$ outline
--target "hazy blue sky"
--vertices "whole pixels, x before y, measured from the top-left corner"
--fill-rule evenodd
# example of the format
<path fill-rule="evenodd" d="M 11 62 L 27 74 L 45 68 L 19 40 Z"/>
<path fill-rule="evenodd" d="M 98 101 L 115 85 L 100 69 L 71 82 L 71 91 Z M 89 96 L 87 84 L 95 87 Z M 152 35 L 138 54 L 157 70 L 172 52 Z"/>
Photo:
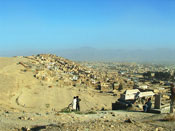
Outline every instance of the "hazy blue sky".
<path fill-rule="evenodd" d="M 122 48 L 131 49 L 170 48 L 175 48 L 175 0 L 0 0 L 0 52 L 7 51 L 15 51 L 26 50 L 24 51 L 36 50 L 57 49 L 78 48 L 86 46 L 95 48 L 106 49 L 104 48 L 113 49 L 124 49 Z"/>

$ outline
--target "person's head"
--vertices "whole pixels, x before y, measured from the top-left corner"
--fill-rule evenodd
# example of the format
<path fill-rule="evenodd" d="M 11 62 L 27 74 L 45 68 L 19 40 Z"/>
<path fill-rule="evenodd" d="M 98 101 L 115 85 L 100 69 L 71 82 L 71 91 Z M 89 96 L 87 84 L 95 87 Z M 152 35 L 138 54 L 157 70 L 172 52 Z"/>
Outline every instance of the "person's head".
<path fill-rule="evenodd" d="M 79 98 L 79 96 L 76 96 L 76 98 Z"/>
<path fill-rule="evenodd" d="M 77 97 L 74 96 L 73 98 L 75 99 Z"/>
<path fill-rule="evenodd" d="M 149 98 L 148 101 L 151 101 L 151 98 Z"/>

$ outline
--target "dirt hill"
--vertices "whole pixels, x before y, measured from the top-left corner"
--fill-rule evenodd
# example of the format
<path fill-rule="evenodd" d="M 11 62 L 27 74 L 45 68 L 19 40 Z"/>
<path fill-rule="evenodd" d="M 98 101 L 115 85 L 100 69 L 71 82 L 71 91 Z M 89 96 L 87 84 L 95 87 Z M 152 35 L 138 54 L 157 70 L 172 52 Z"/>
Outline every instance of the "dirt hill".
<path fill-rule="evenodd" d="M 99 110 L 102 108 L 111 109 L 111 104 L 117 100 L 116 96 L 109 95 L 105 93 L 101 93 L 93 88 L 91 82 L 88 81 L 92 80 L 89 78 L 94 78 L 98 77 L 98 74 L 87 68 L 66 59 L 52 55 L 37 55 L 39 56 L 20 57 L 4 58 L 0 58 L 0 91 L 1 89 L 0 98 L 0 106 L 6 109 L 19 110 L 29 112 L 46 112 L 56 110 L 54 111 L 59 111 L 64 108 L 68 106 L 72 101 L 73 97 L 78 95 L 81 100 L 80 106 L 82 111 L 89 110 Z"/>

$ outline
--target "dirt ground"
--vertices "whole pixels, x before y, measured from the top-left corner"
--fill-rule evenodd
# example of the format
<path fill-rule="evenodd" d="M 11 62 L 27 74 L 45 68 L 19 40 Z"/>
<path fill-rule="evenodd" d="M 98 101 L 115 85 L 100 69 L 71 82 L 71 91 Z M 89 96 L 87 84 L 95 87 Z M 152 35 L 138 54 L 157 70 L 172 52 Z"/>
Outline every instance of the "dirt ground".
<path fill-rule="evenodd" d="M 35 131 L 41 130 L 42 131 L 103 131 L 101 130 L 110 131 L 129 131 L 127 130 L 134 131 L 171 131 L 175 130 L 175 122 L 167 121 L 163 121 L 163 118 L 168 114 L 157 114 L 138 112 L 120 111 L 122 110 L 114 111 L 109 111 L 87 112 L 72 112 L 68 113 L 58 112 L 36 113 L 24 112 L 13 112 L 1 109 L 0 116 L 0 130 L 3 131 L 24 131 L 28 130 Z"/>
<path fill-rule="evenodd" d="M 90 87 L 86 87 L 76 86 L 78 87 L 63 86 L 55 85 L 55 83 L 45 82 L 39 80 L 34 77 L 34 73 L 32 71 L 24 72 L 20 71 L 24 69 L 24 67 L 18 64 L 20 61 L 24 62 L 28 62 L 29 60 L 25 58 L 0 58 L 0 91 L 1 89 L 0 96 L 0 101 L 1 107 L 3 107 L 7 109 L 12 108 L 23 111 L 32 111 L 34 112 L 43 111 L 43 112 L 55 110 L 57 111 L 61 110 L 67 106 L 72 102 L 74 96 L 79 96 L 82 102 L 81 103 L 81 110 L 83 111 L 95 109 L 93 110 L 99 110 L 103 108 L 107 109 L 111 109 L 111 104 L 115 102 L 117 100 L 117 96 L 114 96 L 111 94 L 100 93 L 99 91 L 95 90 Z M 48 87 L 53 87 L 51 88 Z"/>
<path fill-rule="evenodd" d="M 127 130 L 136 131 L 150 131 L 175 130 L 175 122 L 167 122 L 161 120 L 168 114 L 155 114 L 139 112 L 117 111 L 111 111 L 111 104 L 115 102 L 118 99 L 119 95 L 114 96 L 111 94 L 106 93 L 102 93 L 89 87 L 85 88 L 81 87 L 72 88 L 74 87 L 60 87 L 51 83 L 44 83 L 38 80 L 33 77 L 34 73 L 32 72 L 21 72 L 25 68 L 18 64 L 21 60 L 22 62 L 28 61 L 28 59 L 22 58 L 0 58 L 0 125 L 0 131 L 25 131 L 29 130 L 34 131 L 42 130 L 49 131 L 103 131 L 101 130 L 110 131 L 129 131 Z M 78 95 L 82 99 L 80 104 L 82 112 L 71 112 L 67 113 L 63 112 L 59 112 L 72 102 L 73 97 Z M 107 111 L 98 111 L 102 109 L 109 110 Z M 47 88 L 51 86 L 53 88 Z"/>

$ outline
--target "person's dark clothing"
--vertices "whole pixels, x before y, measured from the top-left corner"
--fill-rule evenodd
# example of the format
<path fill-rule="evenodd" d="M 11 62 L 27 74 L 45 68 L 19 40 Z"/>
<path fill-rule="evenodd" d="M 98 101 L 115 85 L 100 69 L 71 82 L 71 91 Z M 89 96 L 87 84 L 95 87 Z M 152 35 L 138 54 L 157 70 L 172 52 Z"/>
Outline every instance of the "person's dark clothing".
<path fill-rule="evenodd" d="M 175 96 L 175 86 L 171 87 L 171 98 L 173 99 Z"/>
<path fill-rule="evenodd" d="M 149 112 L 151 110 L 151 106 L 152 106 L 151 100 L 150 100 L 148 101 L 147 101 L 143 107 L 144 112 Z"/>
<path fill-rule="evenodd" d="M 79 111 L 80 111 L 80 101 L 82 100 L 77 97 L 77 103 L 76 110 Z"/>
<path fill-rule="evenodd" d="M 175 85 L 173 84 L 172 84 L 170 89 L 171 93 L 171 97 L 169 98 L 171 98 L 170 107 L 170 113 L 173 113 L 174 112 L 175 98 Z"/>

